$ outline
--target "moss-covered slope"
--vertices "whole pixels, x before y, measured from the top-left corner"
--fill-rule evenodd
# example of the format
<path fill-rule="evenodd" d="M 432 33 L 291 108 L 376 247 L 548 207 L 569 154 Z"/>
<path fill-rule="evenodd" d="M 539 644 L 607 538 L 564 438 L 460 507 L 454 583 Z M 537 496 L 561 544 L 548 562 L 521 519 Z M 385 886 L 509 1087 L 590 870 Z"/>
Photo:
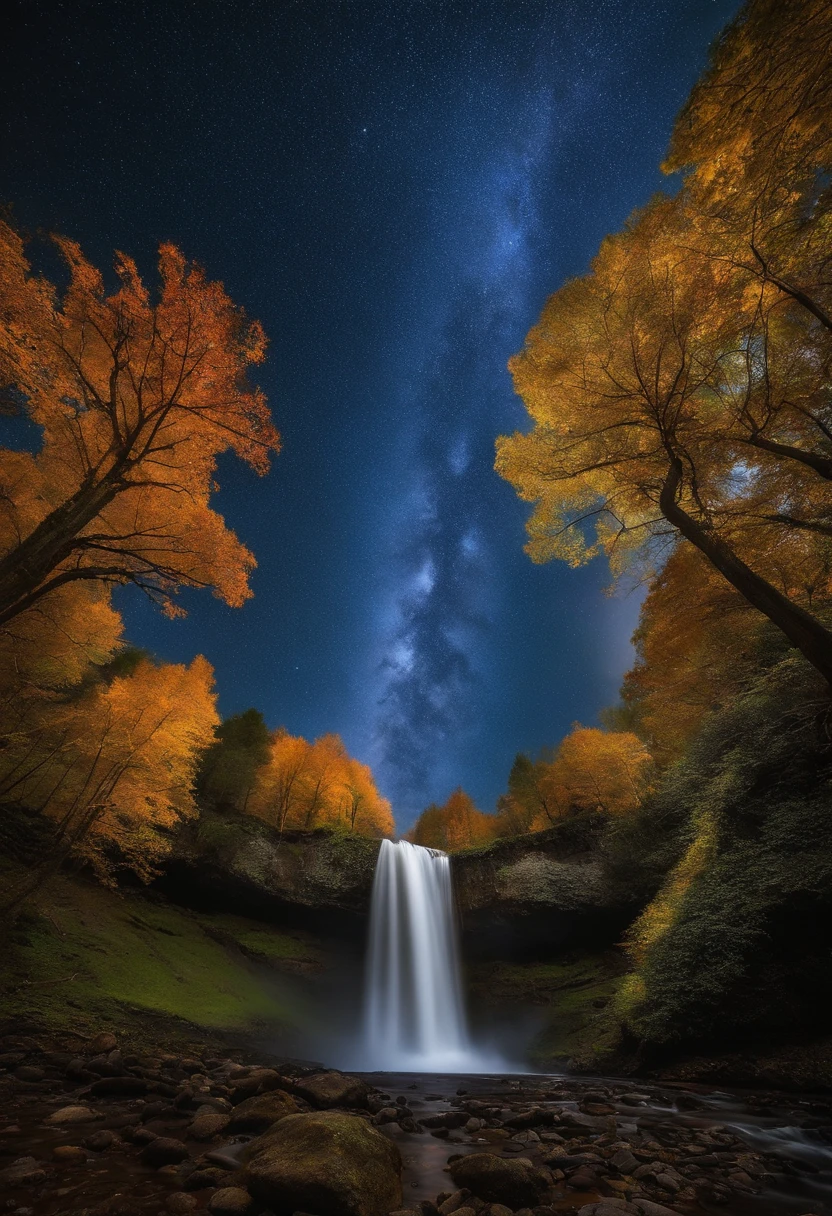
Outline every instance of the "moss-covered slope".
<path fill-rule="evenodd" d="M 103 1026 L 154 1039 L 187 1036 L 195 1030 L 220 1034 L 244 1034 L 268 1031 L 288 1043 L 307 1016 L 308 997 L 300 973 L 321 969 L 323 953 L 308 935 L 283 932 L 234 915 L 199 915 L 138 893 L 115 892 L 60 876 L 45 890 L 11 930 L 0 968 L 3 1014 L 7 1021 L 27 1023 L 47 1030 L 92 1033 Z"/>

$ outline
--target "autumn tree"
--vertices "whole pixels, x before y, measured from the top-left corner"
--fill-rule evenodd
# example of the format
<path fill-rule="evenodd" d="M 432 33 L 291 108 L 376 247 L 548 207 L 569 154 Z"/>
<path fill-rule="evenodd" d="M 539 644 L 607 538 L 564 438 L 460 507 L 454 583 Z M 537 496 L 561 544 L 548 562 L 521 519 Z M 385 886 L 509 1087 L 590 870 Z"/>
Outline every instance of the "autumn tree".
<path fill-rule="evenodd" d="M 460 787 L 454 790 L 443 805 L 432 804 L 422 813 L 408 836 L 412 843 L 427 847 L 450 851 L 486 844 L 494 838 L 496 822 L 495 817 L 484 813 L 478 809 L 469 795 Z"/>
<path fill-rule="evenodd" d="M 247 809 L 282 832 L 288 828 L 304 830 L 322 826 L 373 836 L 392 836 L 394 825 L 390 803 L 379 793 L 370 768 L 348 754 L 339 736 L 330 734 L 311 742 L 299 736 L 293 736 L 282 728 L 272 734 L 265 763 L 258 767 Z"/>
<path fill-rule="evenodd" d="M 676 549 L 653 582 L 643 604 L 634 640 L 637 661 L 625 677 L 621 693 L 626 720 L 645 742 L 661 769 L 681 757 L 710 714 L 738 696 L 758 670 L 767 622 L 690 545 Z"/>
<path fill-rule="evenodd" d="M 10 896 L 9 907 L 29 896 L 52 870 L 71 854 L 87 861 L 106 882 L 115 866 L 127 866 L 146 881 L 169 845 L 162 833 L 196 812 L 192 789 L 200 754 L 211 739 L 217 718 L 214 701 L 212 668 L 201 656 L 188 666 L 154 663 L 138 652 L 102 671 L 99 678 L 20 707 L 16 717 L 7 713 L 0 767 L 0 797 L 10 797 L 48 817 L 54 824 L 49 854 Z"/>
<path fill-rule="evenodd" d="M 594 728 L 575 726 L 559 745 L 550 764 L 542 765 L 538 780 L 551 812 L 546 819 L 539 817 L 534 825 L 537 829 L 547 826 L 552 818 L 573 812 L 597 811 L 610 815 L 625 815 L 637 809 L 648 790 L 652 757 L 640 739 L 630 732 L 609 732 Z"/>
<path fill-rule="evenodd" d="M 170 245 L 160 247 L 160 288 L 154 297 L 128 256 L 116 255 L 117 290 L 107 293 L 102 277 L 72 240 L 54 238 L 69 271 L 69 285 L 63 293 L 32 271 L 17 233 L 0 221 L 0 382 L 6 402 L 19 403 L 43 433 L 39 453 L 0 451 L 0 624 L 6 623 L 71 583 L 90 580 L 138 585 L 169 613 L 176 613 L 174 597 L 180 586 L 209 587 L 229 605 L 240 605 L 250 593 L 247 578 L 255 560 L 209 505 L 219 455 L 230 449 L 262 474 L 279 443 L 262 392 L 246 383 L 246 370 L 264 358 L 263 330 L 232 303 L 222 287 Z"/>
<path fill-rule="evenodd" d="M 770 286 L 783 302 L 796 305 L 811 333 L 819 326 L 827 341 L 832 333 L 832 285 L 828 272 L 832 184 L 828 175 L 832 157 L 832 12 L 824 0 L 755 0 L 746 4 L 716 44 L 709 67 L 694 88 L 675 125 L 664 170 L 686 172 L 686 189 L 694 221 L 692 237 L 709 255 L 731 265 L 745 285 Z M 813 438 L 829 438 L 828 433 L 818 428 Z"/>
<path fill-rule="evenodd" d="M 687 246 L 690 224 L 685 196 L 674 200 L 659 198 L 632 220 L 622 234 L 606 239 L 589 275 L 570 282 L 548 301 L 541 320 L 511 363 L 515 384 L 534 422 L 532 431 L 498 440 L 497 469 L 535 509 L 529 521 L 529 554 L 539 562 L 558 556 L 576 566 L 604 551 L 618 571 L 637 555 L 658 561 L 662 546 L 679 536 L 691 543 L 748 602 L 767 616 L 828 680 L 832 681 L 832 633 L 810 609 L 812 593 L 828 590 L 830 555 L 824 505 L 826 481 L 800 441 L 773 450 L 749 443 L 747 416 L 769 392 L 780 401 L 793 389 L 799 404 L 823 398 L 826 372 L 811 348 L 803 358 L 799 342 L 765 304 L 763 320 L 780 334 L 775 376 L 764 358 L 767 343 L 752 331 L 761 309 L 744 302 L 730 266 Z"/>

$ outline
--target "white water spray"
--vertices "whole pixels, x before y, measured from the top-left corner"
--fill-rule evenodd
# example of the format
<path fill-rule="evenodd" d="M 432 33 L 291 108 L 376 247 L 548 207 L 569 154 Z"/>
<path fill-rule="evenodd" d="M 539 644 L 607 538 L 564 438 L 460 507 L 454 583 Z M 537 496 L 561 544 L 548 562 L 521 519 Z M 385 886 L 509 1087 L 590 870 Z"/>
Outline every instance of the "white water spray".
<path fill-rule="evenodd" d="M 501 1067 L 501 1061 L 485 1058 L 472 1048 L 463 1003 L 449 859 L 444 853 L 406 843 L 385 840 L 381 843 L 372 893 L 368 963 L 364 1011 L 362 1057 L 366 1068 L 374 1070 L 434 1072 L 468 1072 Z"/>

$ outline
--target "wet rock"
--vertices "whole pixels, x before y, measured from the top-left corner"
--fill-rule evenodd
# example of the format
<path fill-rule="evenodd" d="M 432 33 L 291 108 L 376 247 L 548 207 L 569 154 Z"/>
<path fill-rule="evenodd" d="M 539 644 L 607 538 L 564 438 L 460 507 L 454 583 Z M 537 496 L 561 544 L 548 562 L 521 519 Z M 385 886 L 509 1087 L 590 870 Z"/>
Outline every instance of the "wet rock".
<path fill-rule="evenodd" d="M 43 1080 L 46 1074 L 44 1069 L 36 1066 L 28 1065 L 17 1067 L 14 1074 L 16 1079 L 27 1082 L 39 1082 Z"/>
<path fill-rule="evenodd" d="M 43 1121 L 49 1126 L 88 1122 L 100 1117 L 87 1106 L 75 1105 L 61 1108 L 50 1115 Z"/>
<path fill-rule="evenodd" d="M 287 1115 L 297 1111 L 297 1104 L 292 1096 L 283 1090 L 277 1089 L 265 1094 L 257 1095 L 247 1099 L 234 1107 L 228 1123 L 228 1131 L 233 1134 L 244 1132 L 262 1132 Z"/>
<path fill-rule="evenodd" d="M 252 1145 L 245 1178 L 248 1189 L 254 1198 L 281 1211 L 315 1212 L 318 1216 L 384 1216 L 401 1206 L 401 1158 L 397 1146 L 364 1119 L 332 1111 L 289 1115 Z"/>
<path fill-rule="evenodd" d="M 150 1129 L 145 1127 L 139 1127 L 132 1132 L 131 1137 L 134 1144 L 146 1145 L 158 1138 L 158 1134 Z"/>
<path fill-rule="evenodd" d="M 639 1167 L 639 1161 L 629 1149 L 620 1149 L 611 1159 L 611 1163 L 620 1173 L 630 1175 Z"/>
<path fill-rule="evenodd" d="M 90 1055 L 96 1056 L 110 1052 L 117 1048 L 117 1041 L 114 1035 L 109 1032 L 101 1032 L 92 1039 L 88 1045 L 88 1051 Z"/>
<path fill-rule="evenodd" d="M 599 1179 L 598 1173 L 586 1166 L 582 1166 L 573 1173 L 568 1176 L 568 1184 L 570 1188 L 579 1191 L 591 1191 L 597 1186 Z"/>
<path fill-rule="evenodd" d="M 167 1165 L 177 1164 L 185 1160 L 190 1155 L 186 1146 L 180 1139 L 158 1136 L 146 1145 L 141 1154 L 142 1161 L 157 1168 Z"/>
<path fill-rule="evenodd" d="M 52 1156 L 55 1161 L 62 1164 L 83 1164 L 87 1159 L 87 1154 L 83 1148 L 79 1146 L 69 1145 L 60 1145 L 52 1149 Z"/>
<path fill-rule="evenodd" d="M 449 1171 L 454 1182 L 459 1186 L 467 1187 L 470 1192 L 489 1202 L 505 1204 L 515 1210 L 523 1206 L 534 1206 L 543 1198 L 549 1188 L 548 1178 L 527 1159 L 522 1157 L 507 1160 L 490 1153 L 479 1153 L 459 1158 L 450 1164 Z"/>
<path fill-rule="evenodd" d="M 185 1216 L 196 1209 L 198 1205 L 198 1201 L 193 1194 L 185 1192 L 176 1192 L 168 1197 L 165 1204 L 166 1210 L 176 1216 Z"/>
<path fill-rule="evenodd" d="M 302 1097 L 321 1110 L 335 1107 L 346 1107 L 351 1108 L 366 1107 L 369 1094 L 369 1086 L 357 1077 L 335 1071 L 328 1071 L 310 1075 L 295 1084 L 294 1089 Z"/>
<path fill-rule="evenodd" d="M 46 1180 L 46 1175 L 42 1165 L 32 1156 L 19 1158 L 8 1167 L 0 1172 L 0 1178 L 7 1185 L 11 1187 L 22 1187 L 38 1185 Z"/>
<path fill-rule="evenodd" d="M 245 1216 L 252 1208 L 252 1199 L 248 1191 L 238 1187 L 228 1187 L 214 1191 L 208 1203 L 208 1210 L 211 1216 Z"/>
<path fill-rule="evenodd" d="M 634 1197 L 632 1202 L 639 1212 L 641 1216 L 678 1216 L 678 1213 L 661 1204 L 638 1197 Z"/>
<path fill-rule="evenodd" d="M 438 1208 L 439 1216 L 451 1216 L 465 1205 L 471 1194 L 470 1190 L 466 1188 L 461 1188 L 444 1199 Z"/>
<path fill-rule="evenodd" d="M 82 1142 L 85 1147 L 95 1152 L 101 1152 L 111 1147 L 119 1142 L 119 1138 L 115 1132 L 103 1129 L 94 1133 Z"/>
<path fill-rule="evenodd" d="M 229 1125 L 229 1116 L 217 1113 L 208 1113 L 202 1115 L 198 1115 L 190 1125 L 189 1134 L 193 1139 L 200 1141 L 207 1141 L 223 1132 Z"/>
<path fill-rule="evenodd" d="M 253 1096 L 280 1088 L 285 1088 L 287 1080 L 274 1070 L 265 1068 L 251 1070 L 247 1075 L 234 1078 L 234 1085 L 229 1098 L 232 1105 L 237 1105 Z"/>
<path fill-rule="evenodd" d="M 211 1188 L 219 1188 L 226 1180 L 226 1175 L 220 1169 L 197 1169 L 190 1173 L 183 1183 L 184 1191 L 191 1192 Z"/>

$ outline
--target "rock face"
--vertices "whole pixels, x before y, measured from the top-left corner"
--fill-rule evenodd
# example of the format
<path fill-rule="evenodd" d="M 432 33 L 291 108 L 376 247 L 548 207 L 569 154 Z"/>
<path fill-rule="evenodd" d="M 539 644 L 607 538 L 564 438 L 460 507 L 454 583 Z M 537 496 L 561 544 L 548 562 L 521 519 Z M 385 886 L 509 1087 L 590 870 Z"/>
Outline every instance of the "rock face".
<path fill-rule="evenodd" d="M 368 912 L 379 841 L 357 836 L 348 836 L 321 829 L 310 832 L 279 832 L 253 817 L 203 811 L 198 821 L 179 835 L 158 885 L 196 907 L 223 907 L 236 912 L 273 919 L 278 916 L 283 924 L 306 924 L 323 915 L 330 932 L 333 926 L 332 912 L 342 913 L 339 926 L 347 931 Z"/>
<path fill-rule="evenodd" d="M 634 908 L 621 902 L 621 895 L 607 876 L 598 849 L 604 821 L 601 816 L 578 816 L 542 833 L 498 841 L 483 849 L 467 851 L 451 858 L 454 883 L 468 954 L 516 958 L 569 940 L 571 944 L 592 945 L 609 940 L 632 919 Z"/>
<path fill-rule="evenodd" d="M 362 1118 L 331 1111 L 290 1115 L 281 1120 L 265 1135 L 252 1144 L 245 1176 L 246 1186 L 254 1198 L 273 1209 L 278 1216 L 290 1216 L 295 1211 L 311 1212 L 323 1216 L 384 1216 L 401 1206 L 401 1156 L 395 1144 Z"/>

